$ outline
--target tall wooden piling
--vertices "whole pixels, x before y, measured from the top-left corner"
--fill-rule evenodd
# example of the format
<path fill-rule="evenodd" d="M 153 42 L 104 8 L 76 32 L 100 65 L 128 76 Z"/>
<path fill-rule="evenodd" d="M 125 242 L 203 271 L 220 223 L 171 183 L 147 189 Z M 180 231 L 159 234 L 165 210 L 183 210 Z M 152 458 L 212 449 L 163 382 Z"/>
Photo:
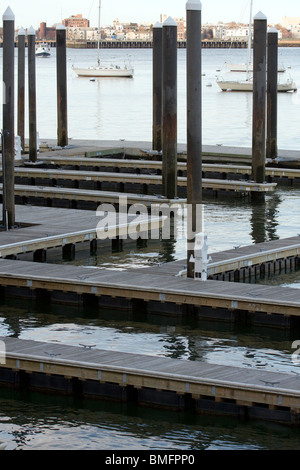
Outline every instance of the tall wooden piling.
<path fill-rule="evenodd" d="M 67 75 L 66 52 L 66 28 L 61 24 L 56 27 L 56 53 L 57 81 L 57 144 L 62 147 L 68 146 L 68 124 L 67 101 Z"/>
<path fill-rule="evenodd" d="M 160 151 L 162 150 L 162 62 L 162 24 L 158 22 L 153 26 L 153 118 L 152 141 L 152 146 L 153 150 Z"/>
<path fill-rule="evenodd" d="M 278 64 L 278 32 L 273 26 L 268 30 L 267 39 L 267 46 L 268 44 L 267 53 L 267 137 L 266 154 L 267 158 L 274 159 L 277 157 L 277 106 Z"/>
<path fill-rule="evenodd" d="M 177 24 L 170 16 L 163 24 L 163 83 L 162 114 L 163 134 L 162 151 L 163 157 L 162 173 L 163 195 L 169 199 L 171 199 L 177 196 Z"/>
<path fill-rule="evenodd" d="M 14 105 L 14 51 L 15 17 L 9 6 L 3 15 L 3 119 L 2 142 L 2 155 L 3 177 L 3 221 L 5 229 L 13 227 L 15 223 L 14 178 L 15 139 L 14 124 L 14 118 L 15 114 Z"/>
<path fill-rule="evenodd" d="M 187 17 L 187 42 L 186 46 L 187 62 L 187 67 L 186 71 L 187 75 L 187 193 L 188 215 L 191 219 L 188 224 L 188 229 L 192 232 L 187 234 L 187 276 L 193 278 L 195 263 L 191 260 L 195 259 L 194 249 L 195 243 L 195 235 L 198 230 L 199 222 L 197 215 L 199 207 L 201 208 L 202 200 L 202 96 L 202 81 L 201 77 L 202 73 L 201 28 L 201 24 L 202 6 L 200 0 L 190 0 L 186 3 Z"/>
<path fill-rule="evenodd" d="M 36 71 L 35 48 L 35 29 L 31 26 L 28 31 L 28 80 L 29 102 L 29 157 L 30 161 L 35 162 L 37 161 L 37 127 L 36 104 Z"/>
<path fill-rule="evenodd" d="M 25 30 L 21 27 L 18 33 L 18 108 L 17 131 L 19 137 L 20 135 L 21 142 L 21 146 L 24 152 L 25 146 Z"/>
<path fill-rule="evenodd" d="M 259 12 L 254 18 L 254 35 L 253 58 L 253 107 L 252 142 L 252 179 L 258 183 L 263 183 L 265 179 L 266 139 L 266 59 L 267 29 L 267 18 L 263 13 Z"/>

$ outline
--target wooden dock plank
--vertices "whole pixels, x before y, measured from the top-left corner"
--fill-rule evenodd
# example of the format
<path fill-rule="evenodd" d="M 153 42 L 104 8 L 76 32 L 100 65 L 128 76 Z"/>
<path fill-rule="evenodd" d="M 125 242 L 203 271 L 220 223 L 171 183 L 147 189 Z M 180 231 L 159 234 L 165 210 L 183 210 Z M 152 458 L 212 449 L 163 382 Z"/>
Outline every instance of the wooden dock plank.
<path fill-rule="evenodd" d="M 83 171 L 61 170 L 53 169 L 49 170 L 45 169 L 30 169 L 19 167 L 15 169 L 15 177 L 44 178 L 59 180 L 68 180 L 105 182 L 128 183 L 137 184 L 158 185 L 162 185 L 162 175 L 141 175 L 126 173 L 102 172 Z M 274 191 L 276 187 L 276 183 L 266 183 L 260 184 L 252 181 L 220 180 L 202 178 L 202 184 L 204 189 L 222 190 L 238 192 L 242 191 L 248 193 L 253 191 L 260 192 L 270 192 Z M 177 182 L 178 186 L 186 187 L 187 177 L 178 177 Z"/>
<path fill-rule="evenodd" d="M 105 224 L 109 225 L 109 233 L 106 229 L 106 226 L 101 228 L 97 227 L 102 217 L 91 216 L 90 211 L 81 211 L 64 209 L 56 211 L 54 208 L 47 208 L 35 207 L 30 209 L 26 206 L 16 206 L 16 212 L 19 228 L 8 231 L 0 231 L 0 257 L 25 253 L 36 250 L 56 247 L 60 247 L 70 244 L 89 242 L 96 239 L 100 241 L 100 232 L 105 230 L 105 236 L 108 238 L 128 232 L 129 227 L 139 232 L 142 230 L 150 231 L 155 225 L 160 228 L 163 224 L 163 218 L 155 217 L 144 217 L 144 223 L 140 217 L 138 223 L 134 222 L 135 216 L 124 214 L 112 214 L 107 213 L 105 216 Z M 38 216 L 43 214 L 44 218 Z"/>
<path fill-rule="evenodd" d="M 30 197 L 37 198 L 35 197 L 47 198 L 51 200 L 55 199 L 74 201 L 83 201 L 92 202 L 98 205 L 104 203 L 119 204 L 120 200 L 120 196 L 126 196 L 128 205 L 138 204 L 140 203 L 144 205 L 148 208 L 151 208 L 152 204 L 159 204 L 163 203 L 170 204 L 184 202 L 184 199 L 180 199 L 170 200 L 161 196 L 154 195 L 150 196 L 142 194 L 126 193 L 121 193 L 110 191 L 99 191 L 68 188 L 38 186 L 18 185 L 15 185 L 15 195 L 21 197 Z M 3 189 L 2 184 L 0 184 L 0 191 Z"/>
<path fill-rule="evenodd" d="M 107 295 L 115 297 L 140 298 L 146 301 L 153 300 L 160 302 L 168 302 L 182 304 L 228 308 L 233 310 L 240 309 L 254 312 L 261 311 L 268 313 L 280 313 L 286 315 L 300 316 L 300 291 L 296 289 L 277 287 L 213 281 L 203 282 L 169 276 L 167 283 L 162 283 L 162 275 L 143 274 L 129 272 L 107 271 L 87 267 L 67 266 L 58 266 L 21 261 L 9 261 L 0 259 L 0 283 L 4 285 L 29 286 L 33 289 L 40 287 L 50 290 L 57 290 L 68 291 L 80 294 L 85 293 L 92 293 L 96 295 Z"/>
<path fill-rule="evenodd" d="M 142 159 L 137 160 L 112 158 L 92 158 L 55 156 L 55 157 L 39 155 L 39 161 L 54 165 L 68 165 L 66 166 L 75 165 L 85 167 L 83 166 L 114 168 L 125 168 L 134 171 L 138 170 L 161 171 L 162 167 L 161 161 L 141 160 Z M 244 175 L 251 176 L 251 166 L 247 165 L 243 165 L 207 163 L 203 163 L 203 172 L 207 173 L 209 172 L 216 173 Z M 279 168 L 266 166 L 266 176 L 271 177 L 283 178 L 284 177 L 292 179 L 300 178 L 300 170 L 292 168 Z M 186 171 L 186 162 L 182 162 L 178 161 L 178 170 L 182 171 Z"/>
<path fill-rule="evenodd" d="M 155 378 L 159 377 L 179 381 L 213 384 L 217 386 L 229 386 L 236 388 L 258 390 L 264 393 L 285 393 L 293 395 L 300 399 L 300 376 L 294 377 L 290 374 L 230 366 L 218 365 L 192 361 L 186 361 L 168 358 L 159 358 L 158 362 L 148 362 L 148 356 L 130 353 L 104 352 L 107 360 L 104 365 L 101 350 L 96 351 L 92 362 L 90 362 L 90 351 L 75 346 L 59 345 L 61 355 L 54 357 L 54 350 L 51 358 L 44 352 L 48 347 L 52 348 L 56 345 L 26 340 L 15 340 L 11 342 L 11 338 L 3 337 L 0 340 L 5 342 L 7 358 L 17 358 L 21 361 L 26 360 L 70 365 L 77 367 L 93 368 L 97 370 L 109 370 L 136 375 L 142 374 Z M 80 360 L 72 361 L 64 356 L 72 357 L 73 350 L 76 358 L 79 354 Z M 220 378 L 220 371 L 226 372 L 226 378 Z M 136 362 L 134 366 L 129 365 L 133 358 Z M 146 358 L 146 368 L 142 366 Z M 24 342 L 28 342 L 28 346 L 24 347 Z M 124 361 L 124 365 L 117 360 Z M 95 357 L 98 352 L 98 359 Z"/>
<path fill-rule="evenodd" d="M 251 416 L 251 410 L 261 404 L 264 408 L 264 418 L 299 424 L 300 412 L 300 376 L 286 373 L 215 364 L 199 361 L 194 361 L 97 349 L 90 349 L 75 345 L 65 345 L 61 343 L 46 343 L 7 337 L 0 337 L 5 344 L 5 363 L 0 365 L 0 382 L 6 383 L 11 376 L 8 371 L 12 369 L 14 385 L 18 384 L 17 373 L 23 371 L 28 377 L 23 386 L 27 383 L 32 388 L 57 390 L 60 394 L 61 387 L 56 388 L 57 376 L 68 380 L 68 393 L 79 393 L 78 383 L 83 383 L 83 394 L 86 390 L 84 384 L 88 381 L 88 389 L 94 394 L 105 395 L 105 384 L 121 387 L 123 401 L 127 390 L 136 389 L 137 404 L 146 399 L 148 404 L 156 406 L 162 399 L 162 404 L 176 406 L 177 401 L 174 397 L 182 397 L 179 403 L 194 404 L 191 409 L 198 410 L 208 398 L 210 413 L 214 412 L 212 406 L 216 404 L 216 413 L 233 413 L 233 403 L 238 417 L 244 409 L 247 417 Z M 115 388 L 110 391 L 115 391 L 115 398 L 119 397 L 120 392 Z M 90 390 L 91 384 L 104 384 L 102 388 L 93 385 Z M 189 400 L 183 402 L 185 395 Z M 229 409 L 226 404 L 230 398 Z M 47 376 L 45 380 L 41 377 Z"/>

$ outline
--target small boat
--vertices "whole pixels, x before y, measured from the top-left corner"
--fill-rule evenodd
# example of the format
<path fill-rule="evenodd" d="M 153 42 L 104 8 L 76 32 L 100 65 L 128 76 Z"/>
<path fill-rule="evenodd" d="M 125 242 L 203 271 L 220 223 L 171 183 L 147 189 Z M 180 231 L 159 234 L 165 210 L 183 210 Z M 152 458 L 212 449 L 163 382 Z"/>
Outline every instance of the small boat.
<path fill-rule="evenodd" d="M 236 73 L 243 72 L 253 72 L 253 65 L 252 63 L 246 64 L 247 63 L 241 64 L 234 64 L 226 63 L 226 66 L 230 72 L 238 72 Z M 286 71 L 286 68 L 283 66 L 278 66 L 278 73 L 282 73 Z"/>
<path fill-rule="evenodd" d="M 250 17 L 248 31 L 247 45 L 248 55 L 248 62 L 246 63 L 234 64 L 230 63 L 226 63 L 226 65 L 227 69 L 231 72 L 244 72 L 248 74 L 249 73 L 253 72 L 253 65 L 251 61 L 251 57 L 252 37 L 252 18 L 253 0 L 251 0 L 250 5 Z M 279 66 L 278 64 L 278 73 L 282 73 L 286 71 L 286 68 L 283 66 Z"/>
<path fill-rule="evenodd" d="M 129 63 L 128 67 L 125 63 L 123 68 L 115 64 L 107 66 L 100 64 L 100 22 L 101 4 L 101 0 L 99 0 L 98 29 L 98 41 L 97 50 L 98 54 L 97 63 L 95 66 L 85 67 L 78 67 L 72 66 L 72 70 L 80 77 L 91 77 L 95 78 L 100 77 L 117 77 L 132 78 L 134 74 L 134 70 Z"/>
<path fill-rule="evenodd" d="M 134 72 L 132 68 L 126 66 L 126 65 L 122 68 L 116 65 L 106 66 L 102 66 L 94 66 L 82 68 L 72 66 L 72 70 L 80 77 L 123 77 L 132 78 Z"/>
<path fill-rule="evenodd" d="M 233 79 L 225 80 L 219 76 L 216 81 L 218 85 L 222 91 L 243 92 L 253 92 L 253 80 L 250 74 L 253 70 L 253 65 L 251 62 L 251 44 L 252 38 L 251 34 L 252 22 L 252 10 L 253 0 L 251 0 L 250 9 L 250 18 L 248 32 L 248 61 L 246 64 L 230 65 L 227 64 L 227 67 L 232 71 L 239 72 L 237 71 L 246 72 L 246 79 L 238 80 L 231 80 Z M 278 80 L 277 87 L 277 92 L 297 92 L 297 87 L 295 83 L 292 79 L 289 79 L 284 82 L 280 83 Z M 280 67 L 279 66 L 278 71 L 284 71 L 286 70 Z M 258 13 L 262 16 L 261 12 Z"/>
<path fill-rule="evenodd" d="M 238 92 L 236 91 L 245 92 L 253 92 L 253 82 L 251 79 L 245 80 L 226 80 L 218 79 L 217 82 L 222 91 L 229 91 Z M 277 84 L 277 92 L 296 92 L 297 88 L 296 84 L 291 78 L 285 82 Z"/>
<path fill-rule="evenodd" d="M 45 42 L 41 42 L 43 43 L 37 44 L 35 52 L 35 55 L 38 57 L 49 57 L 51 56 L 51 52 L 49 44 Z"/>

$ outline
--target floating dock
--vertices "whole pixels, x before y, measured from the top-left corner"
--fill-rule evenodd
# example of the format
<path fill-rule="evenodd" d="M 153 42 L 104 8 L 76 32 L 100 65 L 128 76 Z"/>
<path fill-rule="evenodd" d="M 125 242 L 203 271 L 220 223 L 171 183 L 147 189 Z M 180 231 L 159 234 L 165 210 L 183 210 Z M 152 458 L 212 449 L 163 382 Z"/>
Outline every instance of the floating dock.
<path fill-rule="evenodd" d="M 197 413 L 230 415 L 248 419 L 263 419 L 299 425 L 300 417 L 300 376 L 293 374 L 272 372 L 206 363 L 95 349 L 95 345 L 71 346 L 60 344 L 38 342 L 13 338 L 0 338 L 5 344 L 5 361 L 1 360 L 0 371 L 0 383 L 5 386 L 26 390 L 34 390 L 71 395 L 83 398 L 107 399 L 178 410 L 192 411 Z"/>
<path fill-rule="evenodd" d="M 46 254 L 48 249 L 61 247 L 63 256 L 70 258 L 71 254 L 75 255 L 75 244 L 89 243 L 91 252 L 97 250 L 97 243 L 105 239 L 112 247 L 121 236 L 125 240 L 135 234 L 139 237 L 145 233 L 149 236 L 150 231 L 162 228 L 164 221 L 163 217 L 148 216 L 137 220 L 133 215 L 117 214 L 105 214 L 105 226 L 98 225 L 101 221 L 101 217 L 88 211 L 78 210 L 28 206 L 16 206 L 16 215 L 17 221 L 15 230 L 5 231 L 0 231 L 0 258 L 13 257 L 27 253 L 33 253 L 34 261 L 46 261 Z"/>
<path fill-rule="evenodd" d="M 138 160 L 125 158 L 85 157 L 72 157 L 57 156 L 53 157 L 49 156 L 45 157 L 41 156 L 39 158 L 40 165 L 50 167 L 83 170 L 88 168 L 92 171 L 101 171 L 128 172 L 141 174 L 142 173 L 161 174 L 162 168 L 162 161 L 144 160 L 140 159 Z M 249 165 L 207 163 L 203 163 L 202 168 L 202 174 L 203 178 L 212 178 L 212 175 L 218 175 L 223 179 L 232 178 L 239 179 L 243 178 L 249 180 L 251 176 L 251 166 Z M 290 168 L 267 167 L 266 168 L 266 177 L 268 182 L 300 182 L 300 169 Z M 185 176 L 186 172 L 186 162 L 179 161 L 177 165 L 178 169 L 178 176 Z M 25 161 L 26 166 L 30 164 Z"/>
<path fill-rule="evenodd" d="M 96 252 L 98 239 L 96 213 L 90 213 L 104 202 L 118 207 L 120 196 L 126 196 L 128 205 L 141 203 L 149 209 L 155 204 L 185 203 L 185 198 L 169 200 L 157 194 L 161 185 L 161 162 L 147 159 L 151 152 L 143 146 L 124 147 L 112 145 L 110 150 L 93 146 L 72 148 L 41 154 L 37 163 L 33 166 L 24 160 L 15 167 L 16 178 L 24 182 L 15 186 L 16 201 L 23 205 L 16 206 L 17 229 L 8 232 L 0 231 L 0 292 L 2 297 L 25 298 L 72 305 L 92 305 L 96 312 L 105 308 L 132 311 L 140 310 L 153 314 L 171 316 L 193 315 L 206 321 L 234 322 L 292 329 L 300 323 L 300 290 L 241 282 L 260 275 L 285 271 L 289 272 L 299 268 L 300 237 L 295 237 L 247 246 L 237 246 L 229 250 L 211 254 L 212 258 L 208 266 L 208 280 L 190 279 L 185 276 L 186 260 L 138 269 L 115 270 L 97 267 L 47 263 L 47 250 L 60 248 L 65 259 L 74 259 L 76 244 L 88 243 L 91 251 Z M 298 424 L 300 415 L 299 377 L 293 375 L 154 357 L 97 350 L 92 345 L 72 346 L 28 341 L 12 338 L 2 338 L 6 348 L 6 363 L 0 365 L 0 384 L 9 386 L 125 401 L 204 413 L 215 413 L 274 420 Z M 206 190 L 231 194 L 272 193 L 276 187 L 272 180 L 297 182 L 299 178 L 299 154 L 283 157 L 294 161 L 295 168 L 267 168 L 268 182 L 260 186 L 250 181 L 249 155 L 238 150 L 233 154 L 215 149 L 207 149 L 203 172 L 210 177 L 203 179 L 203 185 Z M 108 243 L 119 243 L 124 233 L 132 224 L 132 220 L 123 221 L 120 217 L 109 222 L 109 234 L 116 237 Z M 140 235 L 154 228 L 160 229 L 164 222 L 163 218 L 150 219 L 146 217 L 133 227 Z M 178 187 L 186 191 L 186 155 L 181 153 L 178 169 Z M 31 252 L 33 257 L 32 261 L 27 258 Z M 221 180 L 212 176 L 221 174 Z"/>
<path fill-rule="evenodd" d="M 19 167 L 15 169 L 15 180 L 17 185 L 24 183 L 30 186 L 66 186 L 66 181 L 70 181 L 76 188 L 80 187 L 81 182 L 91 185 L 93 183 L 93 190 L 99 190 L 104 189 L 109 190 L 113 189 L 122 192 L 134 192 L 133 189 L 144 194 L 149 194 L 153 186 L 152 193 L 161 191 L 162 183 L 162 176 L 158 175 L 105 172 L 101 172 L 52 169 L 24 168 Z M 253 192 L 261 192 L 265 193 L 274 191 L 276 187 L 276 183 L 257 183 L 250 181 L 246 181 L 207 179 L 202 179 L 203 190 L 209 190 L 214 192 L 233 192 L 247 195 Z M 179 196 L 186 197 L 186 191 L 187 177 L 178 177 L 177 182 L 178 186 Z"/>
<path fill-rule="evenodd" d="M 275 287 L 263 285 L 250 285 L 246 283 L 193 280 L 166 273 L 168 263 L 161 267 L 122 271 L 84 266 L 61 265 L 6 259 L 0 259 L 0 282 L 2 295 L 35 299 L 44 298 L 48 301 L 81 305 L 92 304 L 95 309 L 104 307 L 128 310 L 139 308 L 152 313 L 175 316 L 188 314 L 211 321 L 232 322 L 241 322 L 289 328 L 299 322 L 300 310 L 300 290 L 286 287 Z"/>

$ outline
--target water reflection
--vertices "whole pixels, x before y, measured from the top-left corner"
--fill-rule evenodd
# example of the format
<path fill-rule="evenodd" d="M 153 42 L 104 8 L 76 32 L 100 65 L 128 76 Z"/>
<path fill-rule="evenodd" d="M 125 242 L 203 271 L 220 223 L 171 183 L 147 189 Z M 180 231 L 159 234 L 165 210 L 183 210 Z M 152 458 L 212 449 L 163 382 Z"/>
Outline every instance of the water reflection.
<path fill-rule="evenodd" d="M 280 195 L 276 194 L 269 197 L 265 197 L 263 201 L 257 202 L 253 202 L 252 206 L 250 223 L 251 225 L 251 236 L 254 244 L 273 240 L 280 238 L 279 237 L 277 232 L 279 211 L 279 206 L 282 201 Z"/>
<path fill-rule="evenodd" d="M 43 396 L 36 393 L 22 393 L 0 390 L 1 407 L 0 424 L 0 440 L 6 442 L 8 450 L 40 450 L 58 450 L 62 449 L 77 450 L 112 450 L 112 441 L 114 450 L 211 450 L 226 449 L 230 450 L 247 449 L 269 449 L 299 449 L 300 431 L 275 424 L 261 423 L 250 423 L 229 418 L 208 416 L 199 416 L 186 413 L 177 413 L 138 407 L 128 404 L 83 401 L 70 398 L 48 396 L 46 401 Z M 19 410 L 15 406 L 15 402 L 19 403 Z"/>
<path fill-rule="evenodd" d="M 272 331 L 267 328 L 205 322 L 192 318 L 182 318 L 162 317 L 140 311 L 128 312 L 118 312 L 104 309 L 95 311 L 91 308 L 73 307 L 54 305 L 43 306 L 34 302 L 14 301 L 7 301 L 0 306 L 0 336 L 10 336 L 47 342 L 56 342 L 77 346 L 81 344 L 94 345 L 99 349 L 146 354 L 149 355 L 251 368 L 264 368 L 265 370 L 282 371 L 290 373 L 298 373 L 298 367 L 292 363 L 292 342 L 300 337 L 300 329 Z"/>

